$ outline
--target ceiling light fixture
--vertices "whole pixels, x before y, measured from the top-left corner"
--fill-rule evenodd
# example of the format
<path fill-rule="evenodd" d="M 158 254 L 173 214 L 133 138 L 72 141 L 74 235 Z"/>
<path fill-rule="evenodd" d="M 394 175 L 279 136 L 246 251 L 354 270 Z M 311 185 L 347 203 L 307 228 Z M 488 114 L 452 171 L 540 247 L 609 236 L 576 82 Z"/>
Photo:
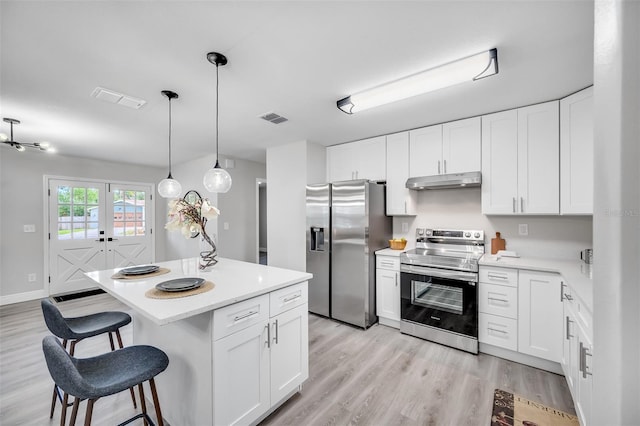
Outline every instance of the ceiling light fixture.
<path fill-rule="evenodd" d="M 411 97 L 469 81 L 473 81 L 498 74 L 497 49 L 490 50 L 458 60 L 433 68 L 387 83 L 378 86 L 344 98 L 337 101 L 337 107 L 345 113 L 350 114 Z"/>
<path fill-rule="evenodd" d="M 169 128 L 168 145 L 169 173 L 167 178 L 162 180 L 158 185 L 158 192 L 161 197 L 166 198 L 175 198 L 179 197 L 182 191 L 182 188 L 180 183 L 172 177 L 171 168 L 171 144 L 172 122 L 171 99 L 178 99 L 178 94 L 172 91 L 164 90 L 161 93 L 169 100 Z"/>
<path fill-rule="evenodd" d="M 228 192 L 232 184 L 232 179 L 230 175 L 226 170 L 222 169 L 219 163 L 218 146 L 218 131 L 219 115 L 218 111 L 219 97 L 219 83 L 218 68 L 227 64 L 227 58 L 222 54 L 214 52 L 209 52 L 206 57 L 208 61 L 216 66 L 216 128 L 215 133 L 216 139 L 216 162 L 214 167 L 206 172 L 203 179 L 203 184 L 208 191 L 215 193 L 224 193 Z"/>
<path fill-rule="evenodd" d="M 18 142 L 14 140 L 13 132 L 13 128 L 14 124 L 18 124 L 22 123 L 19 120 L 11 118 L 3 118 L 3 121 L 10 124 L 10 137 L 4 134 L 0 134 L 0 142 L 14 147 L 17 151 L 21 152 L 25 151 L 27 147 L 51 153 L 55 153 L 57 151 L 51 147 L 49 142 L 44 142 L 28 143 Z"/>

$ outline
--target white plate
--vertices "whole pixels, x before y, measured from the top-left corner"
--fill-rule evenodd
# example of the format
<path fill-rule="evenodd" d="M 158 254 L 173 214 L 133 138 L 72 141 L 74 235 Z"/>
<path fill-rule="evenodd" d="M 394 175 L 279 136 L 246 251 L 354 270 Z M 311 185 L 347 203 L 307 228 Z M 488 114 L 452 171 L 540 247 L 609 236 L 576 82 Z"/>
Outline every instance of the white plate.
<path fill-rule="evenodd" d="M 155 265 L 139 265 L 141 266 L 136 266 L 125 268 L 119 271 L 122 275 L 138 275 L 147 274 L 155 272 L 159 270 L 159 266 Z"/>
<path fill-rule="evenodd" d="M 156 289 L 163 291 L 171 292 L 175 292 L 184 291 L 195 289 L 203 285 L 206 280 L 202 278 L 180 278 L 162 282 L 156 285 Z"/>

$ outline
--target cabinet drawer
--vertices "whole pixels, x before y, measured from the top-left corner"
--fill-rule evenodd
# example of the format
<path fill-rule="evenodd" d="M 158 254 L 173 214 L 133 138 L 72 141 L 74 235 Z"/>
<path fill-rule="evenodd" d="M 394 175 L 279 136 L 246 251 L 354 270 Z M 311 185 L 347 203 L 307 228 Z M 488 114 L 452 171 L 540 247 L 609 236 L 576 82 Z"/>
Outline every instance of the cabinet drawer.
<path fill-rule="evenodd" d="M 227 306 L 214 311 L 214 317 L 213 338 L 216 340 L 246 328 L 257 323 L 262 322 L 266 324 L 269 320 L 269 295 L 266 294 L 261 296 L 250 299 Z"/>
<path fill-rule="evenodd" d="M 307 282 L 304 282 L 280 289 L 270 293 L 270 316 L 272 317 L 308 302 L 308 287 Z"/>
<path fill-rule="evenodd" d="M 399 271 L 400 269 L 400 261 L 399 257 L 389 256 L 384 256 L 376 255 L 376 269 L 386 269 L 390 270 Z"/>
<path fill-rule="evenodd" d="M 505 317 L 513 319 L 517 319 L 518 309 L 518 289 L 514 287 L 493 284 L 489 284 L 481 282 L 479 285 L 479 312 Z"/>
<path fill-rule="evenodd" d="M 505 348 L 517 352 L 518 346 L 517 330 L 518 330 L 517 320 L 484 313 L 479 313 L 479 342 Z"/>
<path fill-rule="evenodd" d="M 517 287 L 518 279 L 518 269 L 498 268 L 481 266 L 479 269 L 479 281 L 483 283 L 487 283 L 496 284 L 507 286 Z"/>

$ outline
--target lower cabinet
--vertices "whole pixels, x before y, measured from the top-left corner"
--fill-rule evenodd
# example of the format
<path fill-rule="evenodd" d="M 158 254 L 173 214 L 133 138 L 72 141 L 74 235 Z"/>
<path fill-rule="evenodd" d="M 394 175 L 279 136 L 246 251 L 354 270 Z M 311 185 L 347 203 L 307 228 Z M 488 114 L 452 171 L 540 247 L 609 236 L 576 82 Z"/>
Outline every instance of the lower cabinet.
<path fill-rule="evenodd" d="M 400 323 L 400 266 L 398 257 L 390 256 L 376 255 L 376 314 L 378 315 L 380 324 L 398 328 Z"/>
<path fill-rule="evenodd" d="M 257 303 L 243 311 L 230 312 L 229 322 L 245 322 L 245 328 L 231 333 L 214 341 L 214 425 L 242 425 L 255 423 L 273 407 L 296 390 L 308 377 L 308 305 L 306 297 L 306 287 L 297 289 L 293 286 L 254 299 L 271 298 L 271 302 Z M 254 306 L 270 306 L 269 318 L 261 319 L 262 313 Z M 283 290 L 291 293 L 290 297 L 281 294 Z M 291 303 L 290 307 L 285 305 Z"/>

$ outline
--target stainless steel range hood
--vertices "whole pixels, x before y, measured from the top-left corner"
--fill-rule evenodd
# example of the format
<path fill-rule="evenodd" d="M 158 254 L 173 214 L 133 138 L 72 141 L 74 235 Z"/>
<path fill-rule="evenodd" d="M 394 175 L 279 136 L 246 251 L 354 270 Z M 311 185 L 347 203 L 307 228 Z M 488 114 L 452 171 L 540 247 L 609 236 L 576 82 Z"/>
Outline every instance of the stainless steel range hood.
<path fill-rule="evenodd" d="M 406 183 L 406 188 L 413 190 L 446 189 L 456 188 L 477 187 L 481 185 L 481 172 L 471 172 L 428 176 L 409 178 Z"/>

